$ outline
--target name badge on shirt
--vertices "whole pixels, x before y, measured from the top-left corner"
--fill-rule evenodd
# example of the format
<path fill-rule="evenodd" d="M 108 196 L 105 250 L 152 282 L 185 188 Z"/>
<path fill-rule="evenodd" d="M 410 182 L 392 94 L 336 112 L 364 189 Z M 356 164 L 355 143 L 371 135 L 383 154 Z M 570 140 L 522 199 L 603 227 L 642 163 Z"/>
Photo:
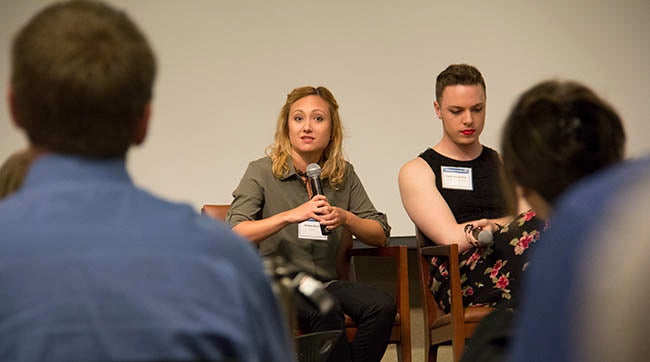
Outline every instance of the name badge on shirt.
<path fill-rule="evenodd" d="M 322 234 L 319 222 L 313 219 L 309 219 L 299 224 L 298 231 L 298 236 L 300 239 L 321 240 L 328 240 L 327 236 Z"/>
<path fill-rule="evenodd" d="M 466 190 L 473 191 L 472 173 L 472 169 L 465 167 L 459 167 L 441 166 L 442 182 L 442 187 L 446 189 Z"/>

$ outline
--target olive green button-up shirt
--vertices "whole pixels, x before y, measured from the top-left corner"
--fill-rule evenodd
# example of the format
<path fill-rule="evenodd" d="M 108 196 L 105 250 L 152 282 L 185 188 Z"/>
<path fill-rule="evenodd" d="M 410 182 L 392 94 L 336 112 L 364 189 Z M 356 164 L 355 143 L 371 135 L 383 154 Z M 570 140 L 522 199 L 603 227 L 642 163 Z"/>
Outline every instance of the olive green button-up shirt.
<path fill-rule="evenodd" d="M 268 156 L 250 163 L 237 188 L 233 193 L 234 200 L 226 217 L 226 222 L 233 226 L 243 221 L 263 219 L 294 208 L 308 201 L 309 199 L 305 183 L 290 163 L 288 173 L 282 178 L 275 177 L 272 172 L 272 161 Z M 258 247 L 262 256 L 281 255 L 304 271 L 323 281 L 336 279 L 336 256 L 343 231 L 342 227 L 335 228 L 326 240 L 317 240 L 299 239 L 298 234 L 298 224 L 291 224 L 261 242 Z M 387 237 L 391 234 L 386 215 L 376 210 L 351 164 L 347 163 L 343 183 L 338 191 L 331 188 L 327 180 L 323 180 L 323 191 L 330 204 L 349 211 L 362 218 L 376 220 L 383 228 Z"/>

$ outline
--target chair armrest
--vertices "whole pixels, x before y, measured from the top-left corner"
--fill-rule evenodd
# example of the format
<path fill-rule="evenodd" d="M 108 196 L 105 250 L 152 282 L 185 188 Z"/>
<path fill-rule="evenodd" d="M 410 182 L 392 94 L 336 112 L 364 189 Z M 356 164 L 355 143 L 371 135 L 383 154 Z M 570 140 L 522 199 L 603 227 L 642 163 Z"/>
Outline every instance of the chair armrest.
<path fill-rule="evenodd" d="M 458 246 L 455 244 L 450 244 L 448 245 L 440 245 L 421 247 L 420 250 L 420 254 L 424 256 L 431 256 L 446 257 L 448 258 L 453 255 L 458 255 Z M 453 250 L 455 246 L 455 253 Z M 456 260 L 458 259 L 456 256 Z"/>

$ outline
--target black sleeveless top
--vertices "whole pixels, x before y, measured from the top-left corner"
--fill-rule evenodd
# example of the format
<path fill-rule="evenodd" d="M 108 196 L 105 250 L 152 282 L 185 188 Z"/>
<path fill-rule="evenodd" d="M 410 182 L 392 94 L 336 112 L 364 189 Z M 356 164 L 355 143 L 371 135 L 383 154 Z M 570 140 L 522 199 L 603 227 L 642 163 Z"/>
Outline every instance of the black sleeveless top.
<path fill-rule="evenodd" d="M 449 206 L 458 223 L 485 218 L 492 219 L 503 217 L 509 213 L 507 197 L 502 186 L 503 174 L 502 164 L 496 151 L 484 146 L 482 152 L 476 159 L 469 161 L 458 161 L 444 156 L 430 148 L 418 155 L 429 164 L 435 175 L 436 186 L 439 191 Z M 461 190 L 442 187 L 442 166 L 465 168 L 471 168 L 472 182 L 472 190 Z"/>

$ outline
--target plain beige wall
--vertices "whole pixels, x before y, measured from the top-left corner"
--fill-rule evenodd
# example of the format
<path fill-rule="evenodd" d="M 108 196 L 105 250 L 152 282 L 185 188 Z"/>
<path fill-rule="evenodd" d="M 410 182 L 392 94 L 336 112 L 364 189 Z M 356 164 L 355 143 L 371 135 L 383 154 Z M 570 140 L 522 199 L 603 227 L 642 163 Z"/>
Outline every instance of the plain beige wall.
<path fill-rule="evenodd" d="M 147 34 L 157 53 L 160 69 L 156 85 L 153 124 L 146 145 L 129 153 L 129 167 L 137 183 L 166 198 L 193 203 L 197 210 L 202 203 L 227 203 L 249 161 L 261 157 L 266 146 L 272 142 L 276 116 L 291 88 L 304 85 L 326 85 L 338 99 L 346 134 L 344 148 L 377 208 L 386 212 L 393 227 L 393 235 L 413 235 L 413 226 L 402 208 L 396 182 L 399 166 L 439 140 L 441 128 L 432 108 L 435 76 L 450 63 L 466 62 L 477 66 L 486 78 L 488 95 L 487 125 L 481 139 L 484 144 L 498 149 L 501 125 L 516 96 L 535 82 L 551 77 L 572 78 L 586 83 L 611 102 L 625 119 L 630 157 L 650 152 L 647 103 L 650 97 L 650 2 L 646 0 L 569 1 L 561 0 L 533 1 L 337 1 L 138 0 L 111 1 L 129 12 Z M 1 1 L 0 8 L 0 80 L 3 90 L 8 87 L 10 42 L 15 31 L 48 0 Z M 0 106 L 0 155 L 2 159 L 26 143 L 21 133 L 12 126 L 4 101 Z"/>

